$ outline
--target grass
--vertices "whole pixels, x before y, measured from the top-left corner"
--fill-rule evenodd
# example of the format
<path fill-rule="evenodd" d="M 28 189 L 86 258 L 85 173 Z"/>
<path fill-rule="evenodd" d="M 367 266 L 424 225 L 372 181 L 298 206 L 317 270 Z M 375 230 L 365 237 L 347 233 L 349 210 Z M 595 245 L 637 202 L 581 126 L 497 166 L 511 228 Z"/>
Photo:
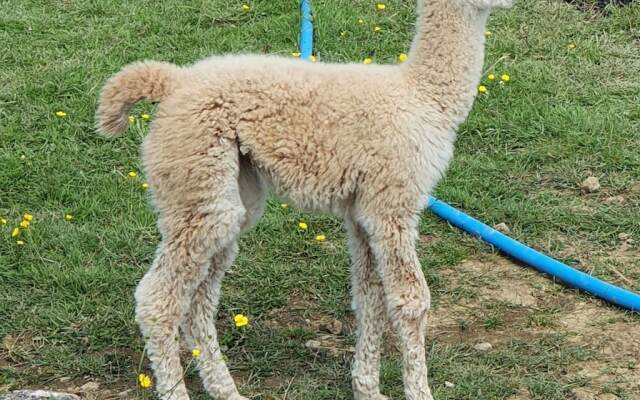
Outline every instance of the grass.
<path fill-rule="evenodd" d="M 297 48 L 298 2 L 253 0 L 250 13 L 241 12 L 241 1 L 205 0 L 200 2 L 88 0 L 67 1 L 3 1 L 0 16 L 0 215 L 9 221 L 0 230 L 0 390 L 56 384 L 58 377 L 70 377 L 73 382 L 94 379 L 111 388 L 132 389 L 142 345 L 133 317 L 132 291 L 151 261 L 158 236 L 142 183 L 145 177 L 127 178 L 128 171 L 139 171 L 138 146 L 149 125 L 139 118 L 124 137 L 109 142 L 95 135 L 92 127 L 97 93 L 104 80 L 127 62 L 148 58 L 187 64 L 211 54 L 250 52 L 290 55 Z M 490 92 L 479 97 L 468 120 L 460 130 L 456 156 L 446 179 L 437 188 L 436 195 L 490 224 L 506 222 L 516 238 L 602 278 L 640 291 L 640 263 L 636 246 L 640 238 L 640 66 L 640 5 L 610 9 L 606 16 L 583 12 L 560 1 L 530 0 L 492 16 L 487 47 L 487 73 L 510 74 L 511 82 L 503 85 L 483 79 Z M 220 324 L 229 361 L 245 392 L 259 398 L 350 399 L 348 358 L 315 353 L 303 345 L 317 334 L 311 328 L 269 324 L 296 314 L 287 307 L 292 298 L 306 298 L 315 312 L 349 322 L 348 261 L 340 222 L 325 216 L 303 214 L 271 198 L 268 212 L 256 230 L 243 238 L 236 266 L 226 281 Z M 437 399 L 505 399 L 524 389 L 532 399 L 566 399 L 574 384 L 563 377 L 564 368 L 592 356 L 558 330 L 533 344 L 517 338 L 487 354 L 477 354 L 469 344 L 432 341 L 429 362 Z M 388 0 L 386 12 L 377 14 L 371 1 L 326 0 L 315 5 L 317 55 L 321 61 L 358 62 L 371 55 L 377 63 L 393 63 L 409 45 L 414 21 L 413 2 Z M 471 281 L 452 290 L 440 273 L 466 260 L 487 258 L 492 250 L 425 213 L 421 227 L 420 255 L 437 306 L 456 298 L 470 298 L 478 294 Z M 396 399 L 402 396 L 398 359 L 391 354 L 384 362 L 382 380 L 386 392 Z M 480 317 L 486 329 L 498 330 L 509 324 L 507 311 L 499 304 L 487 304 Z M 252 316 L 252 326 L 242 338 L 233 333 L 229 319 L 234 312 L 244 312 Z M 9 233 L 25 212 L 35 215 L 31 228 L 20 235 L 26 244 L 19 247 Z M 579 183 L 590 175 L 599 177 L 604 189 L 591 195 L 580 194 Z M 554 309 L 527 316 L 528 325 L 550 327 Z M 195 376 L 188 376 L 194 399 L 205 398 Z M 301 233 L 295 227 L 300 219 L 310 224 L 309 232 Z M 623 233 L 636 240 L 622 251 Z M 151 105 L 142 104 L 134 113 L 153 112 Z M 320 232 L 329 238 L 321 245 L 312 239 Z M 619 397 L 630 400 L 634 393 L 621 391 Z M 64 119 L 55 116 L 60 109 L 68 113 Z M 585 302 L 586 297 L 575 292 L 571 296 Z M 456 384 L 453 390 L 444 386 L 445 380 Z M 73 213 L 73 221 L 63 219 L 65 213 Z"/>

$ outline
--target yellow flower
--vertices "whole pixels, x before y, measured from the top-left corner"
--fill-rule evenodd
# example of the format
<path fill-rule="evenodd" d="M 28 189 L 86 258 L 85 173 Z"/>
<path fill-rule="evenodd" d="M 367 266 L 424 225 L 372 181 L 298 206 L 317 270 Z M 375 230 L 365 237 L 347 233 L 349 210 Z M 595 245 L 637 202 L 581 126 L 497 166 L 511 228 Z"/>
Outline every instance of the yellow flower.
<path fill-rule="evenodd" d="M 201 354 L 201 350 L 198 348 L 193 348 L 191 352 L 193 358 L 198 358 Z"/>
<path fill-rule="evenodd" d="M 379 11 L 384 11 L 386 9 L 386 5 L 383 3 L 379 3 L 376 5 L 376 9 Z"/>
<path fill-rule="evenodd" d="M 146 182 L 145 182 L 141 184 L 141 187 L 146 190 L 147 189 L 149 188 L 149 184 Z"/>
<path fill-rule="evenodd" d="M 65 213 L 64 218 L 66 221 L 70 221 L 74 218 L 72 214 L 66 214 Z"/>
<path fill-rule="evenodd" d="M 23 215 L 23 220 L 25 220 L 31 222 L 32 222 L 33 218 L 33 215 L 27 213 Z"/>
<path fill-rule="evenodd" d="M 19 235 L 20 233 L 20 229 L 19 227 L 15 227 L 12 231 L 11 233 L 11 237 L 15 237 Z"/>
<path fill-rule="evenodd" d="M 315 240 L 321 242 L 326 240 L 326 236 L 322 234 L 315 236 Z"/>
<path fill-rule="evenodd" d="M 373 31 L 375 32 L 379 32 L 383 29 L 379 26 L 374 26 Z"/>
<path fill-rule="evenodd" d="M 575 43 L 571 43 L 566 46 L 570 49 L 575 49 L 577 47 Z"/>
<path fill-rule="evenodd" d="M 286 209 L 290 206 L 289 205 L 285 203 L 283 203 L 279 206 L 281 206 L 281 208 Z"/>
<path fill-rule="evenodd" d="M 340 34 L 341 37 L 343 37 L 347 35 L 347 31 L 342 31 Z"/>
<path fill-rule="evenodd" d="M 242 6 L 242 10 L 245 12 L 249 12 L 251 9 L 251 7 L 247 4 L 243 4 Z"/>
<path fill-rule="evenodd" d="M 488 92 L 488 90 L 486 86 L 482 85 L 481 84 L 478 88 L 478 92 L 483 94 Z"/>
<path fill-rule="evenodd" d="M 8 221 L 4 218 L 0 218 L 0 225 L 6 225 Z"/>
<path fill-rule="evenodd" d="M 504 74 L 501 76 L 501 80 L 504 82 L 506 82 L 510 81 L 510 76 L 508 74 Z"/>
<path fill-rule="evenodd" d="M 367 64 L 372 64 L 373 62 L 372 58 L 368 57 L 363 60 L 363 61 L 364 64 L 369 65 Z"/>
<path fill-rule="evenodd" d="M 299 52 L 293 52 L 290 54 L 294 57 L 299 58 L 301 55 L 301 53 Z"/>
<path fill-rule="evenodd" d="M 57 117 L 62 118 L 66 117 L 66 112 L 62 111 L 57 111 L 55 114 Z"/>
<path fill-rule="evenodd" d="M 310 56 L 309 57 L 309 61 L 313 62 L 317 62 L 317 60 L 316 56 L 312 55 Z"/>
<path fill-rule="evenodd" d="M 141 387 L 145 389 L 149 388 L 152 386 L 152 382 L 151 378 L 147 375 L 143 373 L 140 373 L 138 376 L 138 382 Z"/>
<path fill-rule="evenodd" d="M 407 54 L 404 53 L 400 53 L 398 57 L 399 61 L 402 62 L 403 62 L 407 61 L 408 57 Z"/>
<path fill-rule="evenodd" d="M 298 227 L 298 228 L 302 230 L 306 230 L 308 229 L 308 225 L 304 222 L 299 222 Z"/>
<path fill-rule="evenodd" d="M 486 36 L 484 37 L 489 37 L 493 35 L 494 34 L 490 31 L 485 31 L 484 35 Z"/>
<path fill-rule="evenodd" d="M 20 158 L 21 160 L 25 160 L 26 159 L 26 155 L 21 155 Z"/>
<path fill-rule="evenodd" d="M 19 224 L 21 228 L 25 229 L 29 227 L 30 223 L 29 221 L 25 220 L 24 220 Z"/>
<path fill-rule="evenodd" d="M 364 19 L 360 18 L 359 18 L 357 22 L 359 23 L 357 24 L 363 24 L 365 23 Z"/>
<path fill-rule="evenodd" d="M 137 172 L 133 171 L 131 171 L 128 173 L 128 177 L 131 178 L 135 178 L 137 176 Z"/>
<path fill-rule="evenodd" d="M 148 121 L 150 119 L 150 115 L 147 113 L 143 113 L 142 115 L 141 113 L 141 118 L 146 121 Z"/>
<path fill-rule="evenodd" d="M 128 119 L 129 124 L 134 124 L 136 119 L 135 116 L 129 116 Z"/>
<path fill-rule="evenodd" d="M 244 327 L 249 324 L 249 318 L 246 316 L 242 314 L 237 314 L 234 316 L 234 320 L 235 326 L 239 328 Z"/>
<path fill-rule="evenodd" d="M 21 240 L 17 240 L 16 243 L 17 245 L 21 246 L 25 244 L 25 242 Z"/>
<path fill-rule="evenodd" d="M 494 74 L 489 74 L 487 78 L 488 80 L 493 81 L 497 78 L 496 77 Z"/>

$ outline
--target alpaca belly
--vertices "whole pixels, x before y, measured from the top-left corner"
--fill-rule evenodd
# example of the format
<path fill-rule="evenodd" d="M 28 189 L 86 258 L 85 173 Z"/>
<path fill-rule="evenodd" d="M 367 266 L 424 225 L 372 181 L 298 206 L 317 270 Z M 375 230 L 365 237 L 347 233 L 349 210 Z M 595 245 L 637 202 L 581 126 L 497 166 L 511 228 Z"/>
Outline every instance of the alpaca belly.
<path fill-rule="evenodd" d="M 326 185 L 322 185 L 320 181 L 312 175 L 306 176 L 300 176 L 296 179 L 288 179 L 264 168 L 258 168 L 258 172 L 270 191 L 282 200 L 295 207 L 310 212 L 316 212 L 332 214 L 343 218 L 353 201 L 350 193 L 340 190 L 340 186 Z"/>

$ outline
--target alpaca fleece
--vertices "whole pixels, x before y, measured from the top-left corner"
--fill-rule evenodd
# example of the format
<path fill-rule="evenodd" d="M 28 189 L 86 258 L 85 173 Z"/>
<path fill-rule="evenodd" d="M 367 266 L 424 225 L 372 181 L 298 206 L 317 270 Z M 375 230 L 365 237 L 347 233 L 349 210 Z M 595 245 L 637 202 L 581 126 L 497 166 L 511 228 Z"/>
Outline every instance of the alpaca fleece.
<path fill-rule="evenodd" d="M 408 400 L 432 400 L 427 378 L 425 335 L 430 295 L 415 249 L 420 212 L 428 194 L 443 175 L 452 156 L 457 126 L 465 119 L 473 103 L 483 64 L 484 29 L 491 6 L 510 6 L 511 0 L 432 0 L 418 3 L 418 28 L 407 62 L 397 66 L 308 63 L 293 59 L 246 55 L 209 58 L 186 68 L 153 60 L 129 65 L 109 80 L 102 91 L 97 112 L 97 126 L 104 135 L 114 136 L 125 130 L 129 109 L 143 97 L 159 104 L 152 127 L 142 146 L 142 156 L 162 237 L 154 263 L 136 288 L 136 317 L 144 336 L 160 399 L 188 400 L 179 357 L 179 332 L 189 346 L 201 349 L 198 365 L 204 386 L 213 398 L 225 400 L 245 399 L 238 392 L 220 351 L 215 326 L 222 278 L 236 256 L 238 235 L 254 226 L 262 214 L 268 190 L 305 210 L 332 213 L 345 220 L 352 263 L 351 281 L 358 334 L 352 372 L 354 399 L 383 400 L 379 387 L 380 354 L 385 317 L 389 320 L 399 339 L 402 353 L 405 393 Z"/>

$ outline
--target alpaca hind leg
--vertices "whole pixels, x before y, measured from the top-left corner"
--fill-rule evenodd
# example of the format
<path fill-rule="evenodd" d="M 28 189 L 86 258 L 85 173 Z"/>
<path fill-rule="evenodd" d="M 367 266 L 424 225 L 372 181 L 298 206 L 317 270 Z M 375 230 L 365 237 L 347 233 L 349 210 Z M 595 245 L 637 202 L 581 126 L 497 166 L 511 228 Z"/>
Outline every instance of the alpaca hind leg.
<path fill-rule="evenodd" d="M 163 238 L 153 265 L 136 289 L 136 319 L 146 340 L 147 353 L 156 378 L 156 389 L 161 400 L 185 400 L 189 398 L 183 380 L 183 372 L 179 356 L 178 329 L 186 317 L 197 289 L 207 276 L 214 255 L 219 254 L 236 241 L 246 213 L 240 197 L 237 179 L 239 166 L 235 144 L 204 136 L 211 139 L 211 143 L 200 142 L 192 152 L 186 144 L 181 152 L 162 153 L 171 146 L 154 147 L 157 142 L 151 141 L 147 143 L 146 171 L 149 178 L 155 203 L 159 211 L 159 227 Z M 207 146 L 205 151 L 200 151 L 199 146 Z"/>
<path fill-rule="evenodd" d="M 202 352 L 197 361 L 199 372 L 204 386 L 208 393 L 216 400 L 237 400 L 246 399 L 238 393 L 236 386 L 224 360 L 219 344 L 215 325 L 221 291 L 222 282 L 225 272 L 232 264 L 237 252 L 237 245 L 235 241 L 222 252 L 214 256 L 211 262 L 208 275 L 197 290 L 192 300 L 191 307 L 183 326 L 183 331 L 187 342 L 191 349 L 197 348 Z"/>
<path fill-rule="evenodd" d="M 376 270 L 381 278 L 384 289 L 387 315 L 399 339 L 403 360 L 403 377 L 406 400 L 433 400 L 428 384 L 425 343 L 427 312 L 430 307 L 430 293 L 415 250 L 418 217 L 390 216 L 363 220 L 365 228 L 370 238 L 370 245 L 376 261 Z"/>
<path fill-rule="evenodd" d="M 384 293 L 382 283 L 375 269 L 373 256 L 364 231 L 355 221 L 347 220 L 348 242 L 352 264 L 351 275 L 353 298 L 353 309 L 356 315 L 357 327 L 357 335 L 356 350 L 352 368 L 352 386 L 355 400 L 383 400 L 387 398 L 380 393 L 379 383 L 380 355 L 383 337 L 385 320 Z"/>

